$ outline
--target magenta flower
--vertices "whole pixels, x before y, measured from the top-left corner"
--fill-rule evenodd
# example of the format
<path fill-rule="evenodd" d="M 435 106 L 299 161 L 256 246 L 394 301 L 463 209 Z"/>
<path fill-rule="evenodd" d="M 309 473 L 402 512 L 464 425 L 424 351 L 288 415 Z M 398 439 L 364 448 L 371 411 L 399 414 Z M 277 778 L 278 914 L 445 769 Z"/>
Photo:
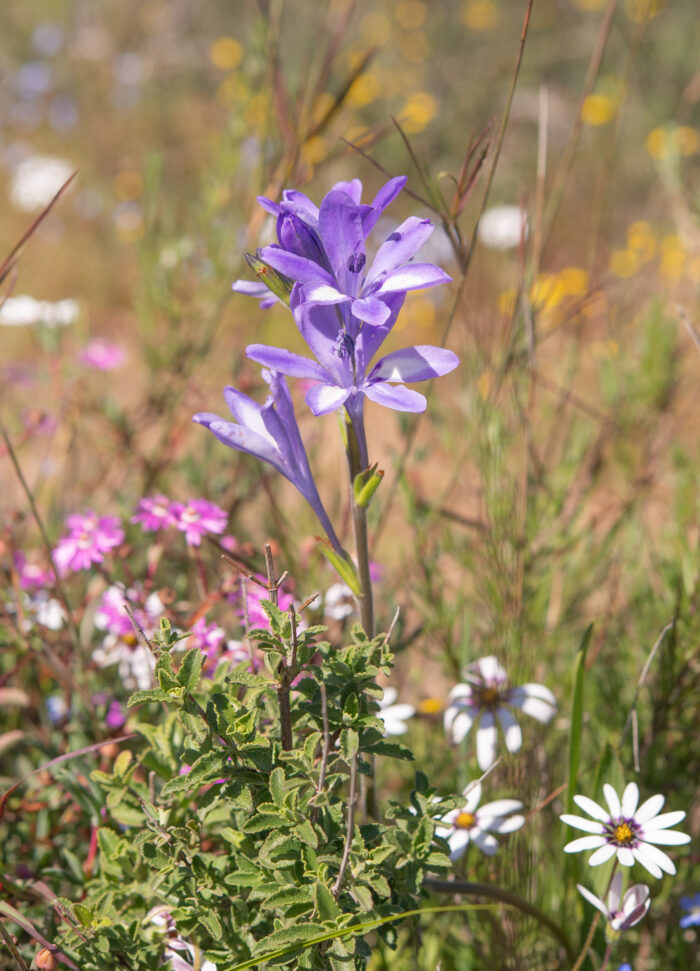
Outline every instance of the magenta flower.
<path fill-rule="evenodd" d="M 89 509 L 85 514 L 74 514 L 67 517 L 66 521 L 69 531 L 67 535 L 61 538 L 53 552 L 53 559 L 61 574 L 90 568 L 94 564 L 103 562 L 105 555 L 124 541 L 124 533 L 120 519 L 114 516 L 100 517 Z"/>
<path fill-rule="evenodd" d="M 252 582 L 245 584 L 245 606 L 240 605 L 237 612 L 244 626 L 248 629 L 256 628 L 269 629 L 269 620 L 261 605 L 261 601 L 270 599 L 267 589 Z M 293 603 L 293 597 L 281 588 L 278 592 L 278 608 L 285 613 Z M 241 598 L 233 596 L 228 599 L 234 600 L 240 604 Z M 264 583 L 266 578 L 259 574 L 258 579 Z"/>
<path fill-rule="evenodd" d="M 14 554 L 14 562 L 18 574 L 21 588 L 27 590 L 35 590 L 39 588 L 50 587 L 55 583 L 55 576 L 53 570 L 44 568 L 37 563 L 28 561 L 25 555 L 19 551 Z"/>
<path fill-rule="evenodd" d="M 114 730 L 122 727 L 126 721 L 126 715 L 122 706 L 118 700 L 112 700 L 108 708 L 105 719 L 105 723 L 107 727 Z"/>
<path fill-rule="evenodd" d="M 170 499 L 161 494 L 140 499 L 135 513 L 131 519 L 131 523 L 139 523 L 144 531 L 156 531 L 175 524 L 176 520 Z"/>
<path fill-rule="evenodd" d="M 126 360 L 126 355 L 123 349 L 118 345 L 100 338 L 95 338 L 88 343 L 78 355 L 78 360 L 84 365 L 100 371 L 110 371 L 122 366 Z"/>
<path fill-rule="evenodd" d="M 136 621 L 147 634 L 153 631 L 163 611 L 163 605 L 156 594 L 147 595 L 139 585 L 126 589 L 119 584 L 108 587 L 103 594 L 94 618 L 96 627 L 131 642 L 135 641 L 136 637 L 133 625 L 123 604 L 128 603 Z"/>
<path fill-rule="evenodd" d="M 200 546 L 202 537 L 207 533 L 223 533 L 226 527 L 228 517 L 225 511 L 211 502 L 201 499 L 191 499 L 186 504 L 175 502 L 171 503 L 171 510 L 176 528 L 184 533 L 186 541 L 189 546 Z"/>
<path fill-rule="evenodd" d="M 186 645 L 188 649 L 196 647 L 200 649 L 207 657 L 212 658 L 218 655 L 222 644 L 225 640 L 225 631 L 215 623 L 207 623 L 205 617 L 200 617 L 190 628 L 191 633 L 187 640 Z"/>

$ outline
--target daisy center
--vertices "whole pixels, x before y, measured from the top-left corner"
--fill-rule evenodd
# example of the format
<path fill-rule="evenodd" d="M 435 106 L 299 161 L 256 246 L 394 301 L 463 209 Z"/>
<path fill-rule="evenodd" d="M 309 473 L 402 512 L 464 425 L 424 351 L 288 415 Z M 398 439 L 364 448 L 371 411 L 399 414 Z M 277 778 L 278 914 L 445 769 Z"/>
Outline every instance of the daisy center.
<path fill-rule="evenodd" d="M 436 714 L 442 711 L 443 705 L 442 700 L 435 698 L 428 698 L 423 700 L 419 704 L 419 709 L 422 714 Z"/>
<path fill-rule="evenodd" d="M 472 828 L 476 820 L 475 814 L 463 811 L 455 818 L 454 824 L 456 828 L 467 829 Z"/>
<path fill-rule="evenodd" d="M 621 845 L 629 845 L 634 839 L 634 833 L 629 824 L 625 820 L 613 828 L 613 835 L 616 842 Z"/>
<path fill-rule="evenodd" d="M 478 706 L 484 708 L 494 710 L 499 708 L 504 700 L 498 687 L 488 685 L 484 685 L 478 689 L 475 693 L 477 697 Z"/>

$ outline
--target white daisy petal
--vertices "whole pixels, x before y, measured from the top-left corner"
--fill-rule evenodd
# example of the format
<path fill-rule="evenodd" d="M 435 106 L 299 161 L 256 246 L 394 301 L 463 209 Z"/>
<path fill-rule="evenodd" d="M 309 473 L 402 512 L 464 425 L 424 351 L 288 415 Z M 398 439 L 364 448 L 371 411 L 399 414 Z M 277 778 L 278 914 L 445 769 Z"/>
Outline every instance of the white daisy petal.
<path fill-rule="evenodd" d="M 691 835 L 673 830 L 669 830 L 649 831 L 645 829 L 644 834 L 644 840 L 649 843 L 665 845 L 681 845 L 686 844 L 691 841 Z"/>
<path fill-rule="evenodd" d="M 534 718 L 540 722 L 545 723 L 549 722 L 556 712 L 555 708 L 545 700 L 523 694 L 521 688 L 516 688 L 511 691 L 509 695 L 509 703 L 529 716 Z"/>
<path fill-rule="evenodd" d="M 521 828 L 525 823 L 525 817 L 521 815 L 514 815 L 507 818 L 503 818 L 490 821 L 487 825 L 481 827 L 500 834 L 507 834 L 515 831 Z"/>
<path fill-rule="evenodd" d="M 564 852 L 570 853 L 600 848 L 608 845 L 602 835 L 588 835 L 590 836 L 581 837 L 564 846 Z"/>
<path fill-rule="evenodd" d="M 649 821 L 659 813 L 665 801 L 665 797 L 661 794 L 657 794 L 646 800 L 637 810 L 635 814 L 635 820 L 639 823 L 645 823 Z"/>
<path fill-rule="evenodd" d="M 601 834 L 603 830 L 601 823 L 594 820 L 590 820 L 570 814 L 565 814 L 560 817 L 561 821 L 568 825 L 581 830 L 585 832 Z"/>
<path fill-rule="evenodd" d="M 485 771 L 492 765 L 496 758 L 497 744 L 497 733 L 493 712 L 487 711 L 483 716 L 477 729 L 476 745 L 477 753 L 477 761 L 481 770 Z"/>
<path fill-rule="evenodd" d="M 622 816 L 629 819 L 633 817 L 639 802 L 639 790 L 636 782 L 630 782 L 626 787 L 623 794 L 621 805 L 621 812 Z"/>
<path fill-rule="evenodd" d="M 477 671 L 484 681 L 503 681 L 507 680 L 507 673 L 494 655 L 491 655 L 480 659 L 469 666 L 473 670 Z"/>
<path fill-rule="evenodd" d="M 515 689 L 528 697 L 535 698 L 545 701 L 551 706 L 556 708 L 557 704 L 556 698 L 549 688 L 539 683 L 526 683 Z"/>
<path fill-rule="evenodd" d="M 608 909 L 603 901 L 601 900 L 586 888 L 580 884 L 577 884 L 577 889 L 585 899 L 607 917 L 608 915 Z"/>
<path fill-rule="evenodd" d="M 392 687 L 385 687 L 383 697 L 379 703 L 382 710 L 392 705 L 396 700 L 398 693 L 396 689 Z"/>
<path fill-rule="evenodd" d="M 604 794 L 610 811 L 611 818 L 618 819 L 621 815 L 621 805 L 620 800 L 614 788 L 606 782 L 603 787 Z"/>
<path fill-rule="evenodd" d="M 522 810 L 523 805 L 520 801 L 512 799 L 501 799 L 486 804 L 479 809 L 479 817 L 480 823 L 484 822 L 489 818 L 494 818 L 503 817 Z"/>
<path fill-rule="evenodd" d="M 658 879 L 663 876 L 662 870 L 650 859 L 643 861 L 640 855 L 640 847 L 632 849 L 635 859 L 645 867 L 651 875 Z"/>
<path fill-rule="evenodd" d="M 470 834 L 467 830 L 461 829 L 457 829 L 448 840 L 450 848 L 450 858 L 453 862 L 461 857 L 465 851 L 470 839 Z"/>
<path fill-rule="evenodd" d="M 607 823 L 611 815 L 605 809 L 591 799 L 583 795 L 574 795 L 573 800 L 579 808 L 595 819 Z"/>
<path fill-rule="evenodd" d="M 380 717 L 384 717 L 392 720 L 403 721 L 407 720 L 415 715 L 415 707 L 406 703 L 399 703 L 401 704 L 392 705 L 380 711 Z"/>
<path fill-rule="evenodd" d="M 606 843 L 598 849 L 591 856 L 588 861 L 589 865 L 593 866 L 597 866 L 609 860 L 616 852 L 615 846 L 611 844 Z"/>
<path fill-rule="evenodd" d="M 504 733 L 506 746 L 507 750 L 512 753 L 519 751 L 522 744 L 522 735 L 520 727 L 517 721 L 511 711 L 505 708 L 500 708 L 497 713 L 498 720 Z"/>
<path fill-rule="evenodd" d="M 669 856 L 656 847 L 646 843 L 642 843 L 633 851 L 636 859 L 652 873 L 650 864 L 671 875 L 675 875 L 676 871 L 675 866 Z"/>
<path fill-rule="evenodd" d="M 473 724 L 474 720 L 467 711 L 460 711 L 455 718 L 453 723 L 451 733 L 454 744 L 460 744 L 468 734 Z"/>
<path fill-rule="evenodd" d="M 607 897 L 608 909 L 612 912 L 620 910 L 620 905 L 622 890 L 623 877 L 621 872 L 617 871 L 614 875 L 610 885 L 610 889 Z"/>
<path fill-rule="evenodd" d="M 474 813 L 480 802 L 482 794 L 482 788 L 480 783 L 469 783 L 462 792 L 465 797 L 464 811 L 470 813 Z"/>
<path fill-rule="evenodd" d="M 656 830 L 663 829 L 673 826 L 682 821 L 686 815 L 685 811 L 674 811 L 656 816 L 645 822 L 644 829 L 644 833 L 646 834 Z"/>
<path fill-rule="evenodd" d="M 471 685 L 463 683 L 459 683 L 453 687 L 449 693 L 448 698 L 449 700 L 453 700 L 457 698 L 469 698 L 472 693 L 472 689 Z"/>
<path fill-rule="evenodd" d="M 617 852 L 618 861 L 623 866 L 629 867 L 633 865 L 635 859 L 631 849 L 628 847 L 620 847 Z"/>
<path fill-rule="evenodd" d="M 473 833 L 473 842 L 487 855 L 494 855 L 498 848 L 498 842 L 493 836 L 480 830 Z"/>

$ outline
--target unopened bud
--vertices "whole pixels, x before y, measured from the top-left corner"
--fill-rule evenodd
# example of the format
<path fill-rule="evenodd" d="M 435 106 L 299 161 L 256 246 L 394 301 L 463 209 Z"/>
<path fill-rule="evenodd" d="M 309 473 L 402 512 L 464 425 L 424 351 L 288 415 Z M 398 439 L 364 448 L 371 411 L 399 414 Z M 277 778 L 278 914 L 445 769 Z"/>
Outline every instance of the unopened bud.
<path fill-rule="evenodd" d="M 35 957 L 35 964 L 37 969 L 42 969 L 42 971 L 53 971 L 56 967 L 56 962 L 52 952 L 47 948 L 42 948 Z"/>
<path fill-rule="evenodd" d="M 376 464 L 359 473 L 354 479 L 353 488 L 354 497 L 356 505 L 362 508 L 366 508 L 381 482 L 384 475 L 383 470 L 378 470 Z"/>
<path fill-rule="evenodd" d="M 261 282 L 265 284 L 270 291 L 282 301 L 285 305 L 289 306 L 289 299 L 294 284 L 292 280 L 280 273 L 263 260 L 257 254 L 246 253 L 245 256 L 246 261 Z"/>

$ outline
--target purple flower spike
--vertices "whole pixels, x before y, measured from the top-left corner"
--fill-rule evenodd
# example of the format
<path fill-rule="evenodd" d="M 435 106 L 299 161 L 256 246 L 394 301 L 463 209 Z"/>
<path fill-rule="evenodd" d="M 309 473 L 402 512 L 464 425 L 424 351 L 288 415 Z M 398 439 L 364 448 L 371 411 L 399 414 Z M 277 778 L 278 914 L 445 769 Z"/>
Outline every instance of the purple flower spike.
<path fill-rule="evenodd" d="M 318 494 L 298 427 L 290 394 L 284 378 L 272 363 L 261 373 L 271 392 L 263 406 L 259 405 L 248 396 L 231 387 L 225 388 L 224 397 L 235 421 L 231 422 L 211 413 L 197 413 L 193 420 L 205 426 L 225 445 L 254 456 L 271 465 L 294 485 L 312 507 L 336 551 L 343 551 Z M 294 358 L 303 363 L 308 359 L 280 350 L 280 361 L 286 361 L 285 355 L 289 355 L 293 374 Z M 326 375 L 322 367 L 314 362 L 307 362 L 317 370 L 312 374 L 316 380 L 323 380 Z"/>

